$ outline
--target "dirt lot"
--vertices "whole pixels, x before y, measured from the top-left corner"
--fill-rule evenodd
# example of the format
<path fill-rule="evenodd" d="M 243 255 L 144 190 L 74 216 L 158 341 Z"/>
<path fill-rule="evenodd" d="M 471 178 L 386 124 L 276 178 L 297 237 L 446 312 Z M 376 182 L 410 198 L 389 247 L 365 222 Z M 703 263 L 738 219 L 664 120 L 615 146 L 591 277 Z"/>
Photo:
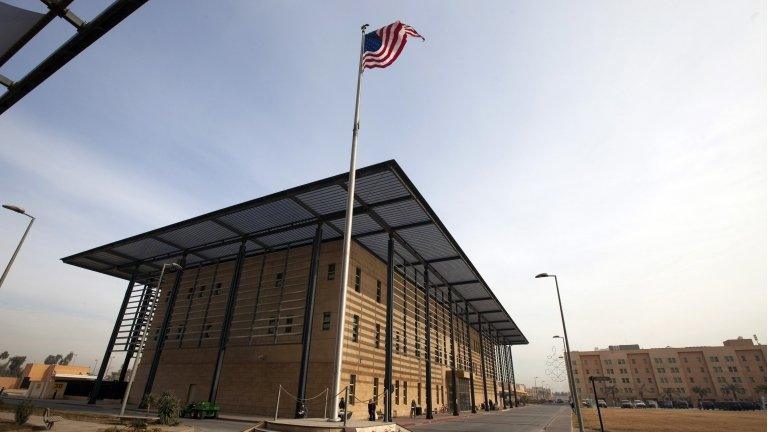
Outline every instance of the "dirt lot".
<path fill-rule="evenodd" d="M 602 410 L 603 420 L 606 431 L 615 432 L 731 432 L 743 432 L 766 431 L 766 411 L 747 411 L 741 412 L 709 410 L 703 411 L 695 409 L 672 410 L 668 409 L 624 409 L 612 408 Z M 585 407 L 582 411 L 586 429 L 600 431 L 599 423 L 596 410 Z M 573 425 L 577 426 L 575 415 Z"/>

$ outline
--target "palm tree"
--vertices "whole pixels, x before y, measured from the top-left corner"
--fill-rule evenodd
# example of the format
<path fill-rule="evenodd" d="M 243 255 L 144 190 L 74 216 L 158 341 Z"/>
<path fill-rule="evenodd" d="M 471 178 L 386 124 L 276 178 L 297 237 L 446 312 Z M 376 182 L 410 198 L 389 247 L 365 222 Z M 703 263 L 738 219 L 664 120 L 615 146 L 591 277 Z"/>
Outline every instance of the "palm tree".
<path fill-rule="evenodd" d="M 754 388 L 755 392 L 759 395 L 762 394 L 766 394 L 766 388 L 767 390 L 766 384 L 762 384 L 758 385 Z"/>
<path fill-rule="evenodd" d="M 738 401 L 736 394 L 740 389 L 736 384 L 729 384 L 722 387 L 721 386 L 721 391 L 725 394 L 731 393 L 733 397 L 734 401 Z"/>
<path fill-rule="evenodd" d="M 673 399 L 673 395 L 675 394 L 675 390 L 671 388 L 664 388 L 663 390 L 663 394 L 666 400 L 672 401 Z"/>
<path fill-rule="evenodd" d="M 692 388 L 692 391 L 698 395 L 699 397 L 699 407 L 701 410 L 702 406 L 702 403 L 703 399 L 706 395 L 710 393 L 711 389 L 707 387 L 702 387 L 696 386 Z"/>

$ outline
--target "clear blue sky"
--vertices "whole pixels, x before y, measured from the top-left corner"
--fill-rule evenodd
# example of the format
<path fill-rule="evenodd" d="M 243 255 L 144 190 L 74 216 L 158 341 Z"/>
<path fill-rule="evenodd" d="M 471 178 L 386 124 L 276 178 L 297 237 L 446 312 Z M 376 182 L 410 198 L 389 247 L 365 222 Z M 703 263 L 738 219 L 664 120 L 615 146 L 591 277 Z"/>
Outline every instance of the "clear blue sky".
<path fill-rule="evenodd" d="M 79 363 L 91 364 L 102 355 L 125 283 L 60 263 L 63 256 L 205 212 L 344 171 L 348 162 L 360 24 L 377 28 L 398 19 L 415 27 L 427 40 L 412 40 L 394 67 L 365 73 L 359 165 L 396 158 L 485 276 L 532 343 L 515 349 L 518 379 L 527 384 L 545 375 L 544 365 L 560 327 L 551 281 L 532 279 L 542 270 L 560 275 L 574 350 L 629 342 L 652 346 L 714 345 L 729 337 L 766 337 L 766 9 L 765 1 L 603 1 L 397 2 L 151 1 L 0 118 L 0 199 L 24 206 L 38 219 L 10 277 L 0 292 L 0 348 L 41 360 L 46 353 L 76 351 Z M 15 79 L 74 32 L 60 19 L 0 71 Z M 25 218 L 0 211 L 0 262 L 4 265 L 23 230 Z M 108 2 L 76 0 L 71 9 L 90 19 Z M 40 10 L 39 2 L 14 0 L 10 3 Z"/>

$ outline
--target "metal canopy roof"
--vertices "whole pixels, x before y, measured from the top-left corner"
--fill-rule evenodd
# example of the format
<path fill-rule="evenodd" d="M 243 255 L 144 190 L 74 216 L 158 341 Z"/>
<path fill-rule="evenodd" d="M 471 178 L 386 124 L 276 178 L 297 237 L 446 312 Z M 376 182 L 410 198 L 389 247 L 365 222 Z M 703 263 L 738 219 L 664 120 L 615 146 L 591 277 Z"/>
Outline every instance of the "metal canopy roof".
<path fill-rule="evenodd" d="M 176 261 L 186 252 L 188 266 L 233 258 L 238 252 L 239 244 L 245 237 L 247 253 L 253 254 L 312 242 L 316 225 L 323 223 L 323 240 L 341 238 L 344 228 L 348 173 L 345 173 L 232 206 L 63 258 L 65 263 L 129 280 L 134 271 L 138 271 L 137 280 L 145 281 L 155 277 L 163 263 Z M 447 287 L 453 286 L 455 303 L 469 302 L 470 325 L 477 329 L 479 321 L 505 344 L 528 344 L 527 340 L 463 251 L 397 163 L 392 160 L 358 169 L 352 235 L 356 242 L 384 261 L 387 257 L 387 244 L 390 233 L 394 239 L 396 256 L 414 273 L 414 280 L 423 279 L 424 264 L 429 267 L 430 285 L 435 286 L 441 299 L 447 298 Z"/>

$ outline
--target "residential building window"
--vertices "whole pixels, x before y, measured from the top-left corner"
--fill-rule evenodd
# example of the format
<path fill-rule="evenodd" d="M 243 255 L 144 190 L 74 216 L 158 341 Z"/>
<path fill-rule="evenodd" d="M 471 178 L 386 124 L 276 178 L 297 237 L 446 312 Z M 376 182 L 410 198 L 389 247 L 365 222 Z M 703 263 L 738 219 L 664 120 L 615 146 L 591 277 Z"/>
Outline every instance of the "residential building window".
<path fill-rule="evenodd" d="M 356 267 L 355 272 L 355 276 L 354 287 L 355 291 L 359 293 L 361 290 L 361 269 L 360 267 Z"/>
<path fill-rule="evenodd" d="M 323 312 L 322 329 L 324 331 L 326 331 L 330 329 L 331 323 L 331 313 L 329 312 Z"/>
<path fill-rule="evenodd" d="M 336 270 L 336 266 L 335 263 L 330 263 L 332 264 L 328 264 L 327 271 L 327 280 L 330 281 L 335 279 Z"/>
<path fill-rule="evenodd" d="M 349 390 L 349 394 L 348 405 L 354 405 L 355 403 L 355 399 L 356 379 L 356 375 L 352 374 L 351 376 L 350 374 Z"/>
<path fill-rule="evenodd" d="M 359 330 L 359 316 L 357 315 L 353 315 L 352 337 L 352 342 L 358 342 Z"/>
<path fill-rule="evenodd" d="M 381 281 L 377 279 L 376 300 L 377 303 L 381 303 L 382 296 L 381 298 L 382 291 L 382 288 Z"/>

